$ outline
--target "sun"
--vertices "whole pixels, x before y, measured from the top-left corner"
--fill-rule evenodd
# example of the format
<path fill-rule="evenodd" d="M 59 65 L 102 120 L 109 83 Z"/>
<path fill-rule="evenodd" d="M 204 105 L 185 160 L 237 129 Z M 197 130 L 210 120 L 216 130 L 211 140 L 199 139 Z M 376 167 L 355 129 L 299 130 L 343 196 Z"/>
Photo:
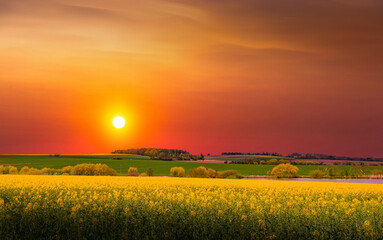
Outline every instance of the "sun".
<path fill-rule="evenodd" d="M 113 120 L 113 126 L 118 129 L 123 128 L 125 125 L 125 119 L 123 117 L 119 116 L 117 118 L 116 116 Z"/>

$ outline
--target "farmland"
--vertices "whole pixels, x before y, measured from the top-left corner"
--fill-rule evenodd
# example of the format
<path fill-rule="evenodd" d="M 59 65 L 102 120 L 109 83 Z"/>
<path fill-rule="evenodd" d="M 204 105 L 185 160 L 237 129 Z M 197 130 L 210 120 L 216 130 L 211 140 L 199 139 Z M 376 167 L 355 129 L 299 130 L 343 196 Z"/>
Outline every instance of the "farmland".
<path fill-rule="evenodd" d="M 149 168 L 153 168 L 155 176 L 169 176 L 171 167 L 183 167 L 186 171 L 201 166 L 221 171 L 228 170 L 236 170 L 243 175 L 267 175 L 267 172 L 272 170 L 274 165 L 221 164 L 217 163 L 193 162 L 194 161 L 187 162 L 169 161 L 151 160 L 147 157 L 143 156 L 125 154 L 123 155 L 61 155 L 57 157 L 46 155 L 0 155 L 0 165 L 11 165 L 16 167 L 20 170 L 24 166 L 32 167 L 40 169 L 45 167 L 59 169 L 69 165 L 73 166 L 82 163 L 100 163 L 105 164 L 114 169 L 119 173 L 126 174 L 130 166 L 131 167 L 137 167 L 139 172 L 144 172 Z M 303 176 L 308 176 L 311 171 L 319 168 L 319 165 L 301 165 L 299 169 L 298 175 Z M 359 168 L 367 174 L 370 170 L 377 169 L 382 170 L 383 166 L 364 166 Z M 353 166 L 338 165 L 339 170 L 349 170 L 353 168 Z"/>
<path fill-rule="evenodd" d="M 0 234 L 5 239 L 48 239 L 52 238 L 71 239 L 257 239 L 381 239 L 383 235 L 383 206 L 382 201 L 383 185 L 365 184 L 252 181 L 217 179 L 147 178 L 121 177 L 51 176 L 0 175 Z"/>

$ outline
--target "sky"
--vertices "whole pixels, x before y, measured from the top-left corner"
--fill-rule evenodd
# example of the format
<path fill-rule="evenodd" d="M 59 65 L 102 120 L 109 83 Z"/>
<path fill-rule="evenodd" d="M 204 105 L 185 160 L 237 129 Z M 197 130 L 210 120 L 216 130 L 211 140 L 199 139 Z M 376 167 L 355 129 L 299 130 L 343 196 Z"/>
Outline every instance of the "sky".
<path fill-rule="evenodd" d="M 365 157 L 383 157 L 383 2 L 379 0 L 328 0 L 318 1 L 296 0 L 139 0 L 0 0 L 0 153 L 107 153 L 116 149 L 146 147 L 181 148 L 193 153 L 218 154 L 225 151 L 300 153 L 321 153 Z M 128 124 L 122 129 L 113 129 L 112 120 L 114 116 L 123 116 Z"/>

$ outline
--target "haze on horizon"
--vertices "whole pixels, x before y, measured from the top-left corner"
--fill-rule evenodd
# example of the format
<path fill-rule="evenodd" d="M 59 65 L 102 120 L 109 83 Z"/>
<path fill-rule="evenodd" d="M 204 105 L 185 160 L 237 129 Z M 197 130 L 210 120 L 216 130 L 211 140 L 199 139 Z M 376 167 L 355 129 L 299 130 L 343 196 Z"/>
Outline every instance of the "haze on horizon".
<path fill-rule="evenodd" d="M 218 2 L 209 0 L 116 1 L 86 0 L 0 0 L 0 153 L 105 153 L 121 148 L 150 147 L 179 148 L 195 153 L 217 153 L 228 151 L 260 152 L 264 151 L 286 153 L 307 152 L 366 157 L 383 157 L 383 18 L 383 2 L 379 0 L 327 0 L 321 1 L 285 0 L 226 0 Z M 117 114 L 124 115 L 128 122 L 124 130 L 116 131 L 109 120 Z"/>

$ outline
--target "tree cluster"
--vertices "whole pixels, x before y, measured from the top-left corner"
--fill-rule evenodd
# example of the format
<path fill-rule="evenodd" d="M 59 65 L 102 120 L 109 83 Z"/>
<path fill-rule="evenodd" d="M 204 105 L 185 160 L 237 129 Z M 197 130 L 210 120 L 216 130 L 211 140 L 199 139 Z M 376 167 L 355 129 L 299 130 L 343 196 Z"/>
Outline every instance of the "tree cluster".
<path fill-rule="evenodd" d="M 193 155 L 188 152 L 184 150 L 174 149 L 152 148 L 140 148 L 136 149 L 133 149 L 117 150 L 111 153 L 114 154 L 134 154 L 151 157 L 151 159 L 160 160 L 204 160 L 204 158 L 203 154 L 197 155 Z"/>

